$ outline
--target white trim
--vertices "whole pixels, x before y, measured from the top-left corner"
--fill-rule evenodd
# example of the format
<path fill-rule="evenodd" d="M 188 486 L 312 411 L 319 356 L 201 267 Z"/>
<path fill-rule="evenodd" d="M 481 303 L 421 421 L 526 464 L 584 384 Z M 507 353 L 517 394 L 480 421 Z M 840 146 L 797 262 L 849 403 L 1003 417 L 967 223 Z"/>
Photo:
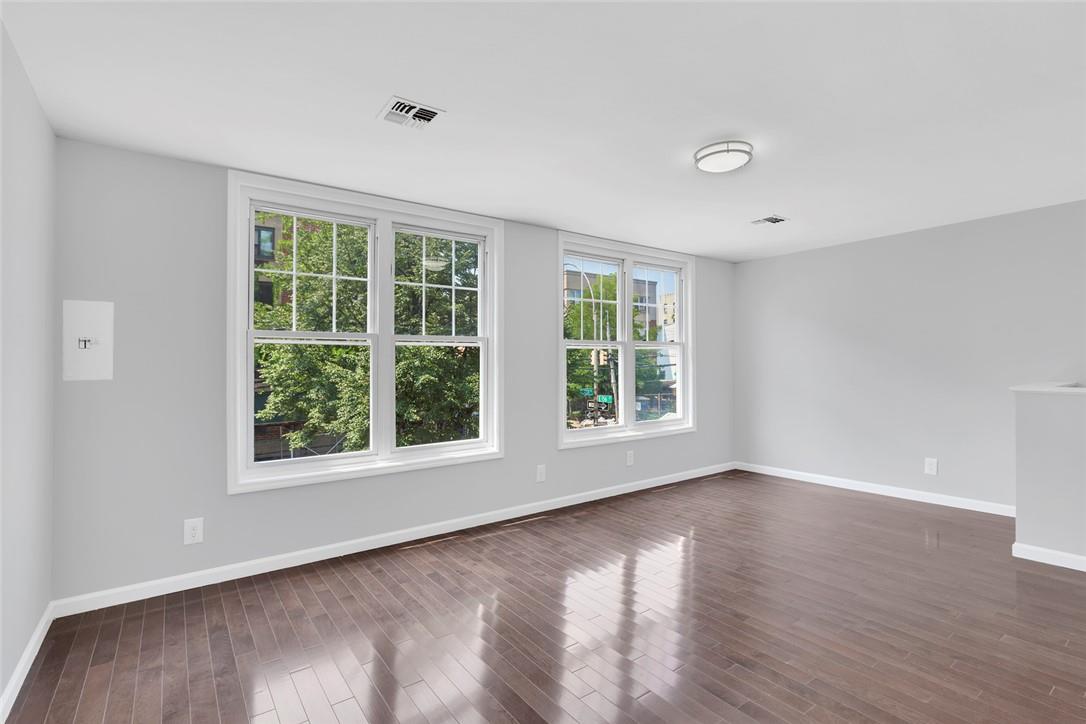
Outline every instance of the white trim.
<path fill-rule="evenodd" d="M 228 171 L 227 320 L 227 407 L 228 457 L 227 493 L 233 494 L 364 477 L 438 466 L 491 459 L 503 456 L 504 424 L 504 397 L 502 328 L 504 220 L 391 199 L 335 188 L 232 170 Z M 364 220 L 371 230 L 368 269 L 370 332 L 315 335 L 324 338 L 367 339 L 371 350 L 371 448 L 361 453 L 256 463 L 252 459 L 252 417 L 251 356 L 252 340 L 283 336 L 274 331 L 255 333 L 250 329 L 249 285 L 252 248 L 249 211 L 255 205 L 338 219 Z M 480 346 L 480 438 L 447 446 L 395 449 L 391 426 L 395 420 L 393 375 L 379 372 L 393 369 L 396 343 L 427 342 L 427 337 L 393 335 L 392 275 L 394 230 L 398 228 L 437 230 L 453 238 L 480 243 L 480 282 L 474 290 L 479 296 L 478 334 L 473 337 L 441 337 L 440 342 L 465 342 Z"/>
<path fill-rule="evenodd" d="M 0 721 L 6 721 L 17 697 L 27 677 L 51 623 L 58 616 L 55 602 L 50 602 L 46 606 L 40 619 L 25 647 L 19 659 L 0 696 Z"/>
<path fill-rule="evenodd" d="M 658 426 L 653 426 L 647 429 L 639 427 L 627 428 L 617 425 L 607 427 L 589 428 L 578 431 L 578 436 L 564 436 L 559 443 L 559 449 L 568 449 L 618 443 L 627 443 L 640 440 L 696 432 L 695 426 L 686 423 L 671 425 L 662 423 Z"/>
<path fill-rule="evenodd" d="M 345 455 L 343 460 L 338 460 L 339 466 L 323 466 L 318 469 L 312 467 L 296 471 L 278 467 L 266 468 L 275 473 L 247 476 L 245 482 L 237 484 L 229 493 L 239 494 L 345 480 L 359 479 L 381 475 L 499 459 L 503 457 L 503 452 L 494 449 L 474 447 L 463 451 L 443 450 L 426 455 L 394 454 L 388 458 L 380 459 L 371 451 Z M 289 464 L 298 462 L 293 460 L 271 462 L 276 466 L 281 462 Z"/>
<path fill-rule="evenodd" d="M 1086 572 L 1086 555 L 1070 553 L 1053 549 L 1015 542 L 1012 546 L 1012 555 L 1017 558 L 1034 561 L 1079 571 Z"/>
<path fill-rule="evenodd" d="M 565 507 L 732 470 L 736 465 L 729 462 L 544 500 L 336 543 L 216 567 L 56 600 L 49 605 L 53 616 L 60 617 L 212 584 L 273 571 L 461 530 Z"/>
<path fill-rule="evenodd" d="M 557 327 L 558 361 L 556 393 L 557 401 L 557 448 L 566 449 L 633 441 L 696 431 L 696 406 L 694 310 L 694 282 L 696 258 L 690 255 L 560 230 L 556 264 L 558 286 Z M 680 349 L 678 405 L 681 416 L 675 420 L 638 422 L 636 418 L 635 363 L 639 341 L 632 338 L 633 306 L 631 302 L 633 267 L 639 265 L 675 270 L 679 286 L 677 290 L 680 338 L 677 342 L 640 342 L 640 348 L 673 347 Z M 567 340 L 564 336 L 564 258 L 567 253 L 620 264 L 621 279 L 616 291 L 616 304 L 619 314 L 615 340 Z M 566 350 L 587 347 L 618 349 L 620 357 L 619 388 L 616 392 L 620 403 L 618 421 L 609 426 L 571 430 L 567 428 L 566 369 Z"/>
<path fill-rule="evenodd" d="M 1071 382 L 1050 382 L 1052 383 L 1034 384 L 1015 386 L 1010 388 L 1011 392 L 1022 393 L 1049 394 L 1074 395 L 1086 395 L 1086 387 L 1083 383 Z"/>
<path fill-rule="evenodd" d="M 1015 506 L 981 500 L 934 493 L 901 487 L 854 480 L 756 464 L 738 462 L 735 469 L 833 487 L 944 506 L 981 512 L 1010 517 L 1014 517 L 1016 512 Z"/>

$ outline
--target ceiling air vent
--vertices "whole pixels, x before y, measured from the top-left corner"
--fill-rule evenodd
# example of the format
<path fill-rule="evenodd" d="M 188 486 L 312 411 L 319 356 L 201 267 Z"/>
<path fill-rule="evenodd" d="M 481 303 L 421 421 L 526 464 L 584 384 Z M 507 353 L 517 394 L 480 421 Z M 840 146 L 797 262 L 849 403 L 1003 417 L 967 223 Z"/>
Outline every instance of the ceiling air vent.
<path fill-rule="evenodd" d="M 430 107 L 399 97 L 393 96 L 379 114 L 379 118 L 404 126 L 414 128 L 425 128 L 440 115 L 445 112 L 434 107 Z"/>
<path fill-rule="evenodd" d="M 771 215 L 766 217 L 754 220 L 751 223 L 755 225 L 768 224 L 778 224 L 787 221 L 787 218 L 776 215 Z"/>

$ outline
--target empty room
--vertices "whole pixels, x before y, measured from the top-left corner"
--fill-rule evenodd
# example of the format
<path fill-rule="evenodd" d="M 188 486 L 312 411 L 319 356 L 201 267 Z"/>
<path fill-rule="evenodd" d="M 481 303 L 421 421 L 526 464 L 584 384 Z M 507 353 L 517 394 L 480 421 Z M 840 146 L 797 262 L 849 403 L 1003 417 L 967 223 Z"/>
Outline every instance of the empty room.
<path fill-rule="evenodd" d="M 4 2 L 0 6 L 0 718 L 11 724 L 247 724 L 705 723 L 1086 724 L 1086 2 L 201 2 L 178 0 Z"/>

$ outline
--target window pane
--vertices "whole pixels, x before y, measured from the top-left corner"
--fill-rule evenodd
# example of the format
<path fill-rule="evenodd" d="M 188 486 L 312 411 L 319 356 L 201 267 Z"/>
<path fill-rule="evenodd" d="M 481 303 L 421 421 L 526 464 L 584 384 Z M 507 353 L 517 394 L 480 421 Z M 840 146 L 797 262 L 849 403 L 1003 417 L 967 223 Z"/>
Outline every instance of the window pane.
<path fill-rule="evenodd" d="M 635 265 L 632 274 L 631 303 L 636 304 L 643 304 L 649 302 L 648 293 L 648 287 L 647 268 Z"/>
<path fill-rule="evenodd" d="M 368 253 L 369 231 L 368 227 L 336 223 L 336 273 L 341 276 L 347 276 L 368 278 Z"/>
<path fill-rule="evenodd" d="M 425 290 L 426 312 L 426 322 L 424 334 L 431 335 L 452 335 L 452 290 L 448 288 L 438 288 L 426 286 Z"/>
<path fill-rule="evenodd" d="M 563 260 L 563 288 L 566 297 L 574 297 L 579 298 L 583 296 L 582 291 L 584 280 L 580 258 L 572 255 L 566 255 Z"/>
<path fill-rule="evenodd" d="M 297 276 L 297 291 L 296 330 L 301 331 L 332 331 L 332 279 L 328 277 L 319 277 Z"/>
<path fill-rule="evenodd" d="M 659 314 L 657 334 L 655 338 L 656 341 L 676 342 L 680 341 L 680 331 L 678 313 L 678 294 L 674 292 L 661 294 L 661 303 L 657 309 Z"/>
<path fill-rule="evenodd" d="M 618 322 L 619 318 L 617 299 L 620 267 L 618 263 L 566 254 L 563 261 L 564 334 L 566 339 L 614 341 L 618 340 Z"/>
<path fill-rule="evenodd" d="M 613 341 L 617 339 L 617 329 L 619 313 L 617 303 L 601 303 L 585 305 L 584 314 L 584 339 Z"/>
<path fill-rule="evenodd" d="M 565 301 L 563 316 L 564 336 L 567 339 L 582 339 L 583 307 L 578 298 L 573 298 L 567 297 Z"/>
<path fill-rule="evenodd" d="M 635 320 L 635 339 L 673 342 L 679 340 L 678 313 L 678 273 L 672 270 L 641 266 L 635 266 L 633 274 L 633 297 Z M 641 310 L 641 321 L 639 326 L 637 316 L 639 312 L 638 303 L 645 305 Z"/>
<path fill-rule="evenodd" d="M 259 269 L 253 276 L 253 316 L 252 325 L 253 329 L 278 330 L 292 330 L 292 305 L 291 301 L 292 285 L 292 275 L 283 273 L 264 273 Z"/>
<path fill-rule="evenodd" d="M 420 286 L 396 285 L 394 290 L 395 300 L 395 334 L 423 334 L 422 303 L 422 294 L 423 288 Z"/>
<path fill-rule="evenodd" d="M 452 240 L 432 236 L 426 238 L 426 244 L 424 264 L 425 272 L 425 282 L 429 284 L 452 285 Z"/>
<path fill-rule="evenodd" d="M 635 354 L 635 404 L 637 421 L 645 421 L 677 418 L 679 413 L 677 399 L 679 382 L 680 358 L 680 350 L 673 348 L 657 348 L 655 349 L 636 349 Z"/>
<path fill-rule="evenodd" d="M 254 347 L 254 457 L 257 462 L 365 450 L 370 448 L 370 351 L 368 346 L 350 345 L 256 343 Z"/>
<path fill-rule="evenodd" d="M 254 214 L 254 251 L 253 255 L 254 265 L 258 268 L 291 271 L 293 267 L 293 217 L 257 210 Z"/>
<path fill-rule="evenodd" d="M 564 308 L 564 338 L 569 339 L 583 339 L 583 306 L 580 302 L 584 295 L 583 291 L 584 277 L 580 257 L 566 255 L 563 260 L 563 297 L 565 301 Z"/>
<path fill-rule="evenodd" d="M 612 425 L 618 423 L 619 397 L 619 354 L 616 348 L 595 348 L 591 349 L 566 349 L 567 429 L 574 429 Z"/>
<path fill-rule="evenodd" d="M 457 240 L 455 244 L 455 281 L 456 286 L 478 288 L 478 271 L 479 255 L 477 243 Z"/>
<path fill-rule="evenodd" d="M 644 341 L 655 340 L 655 318 L 656 307 L 642 304 L 635 304 L 633 308 L 633 339 L 640 341 Z"/>
<path fill-rule="evenodd" d="M 618 304 L 611 302 L 600 302 L 594 303 L 581 297 L 581 299 L 566 299 L 564 314 L 564 330 L 566 339 L 587 340 L 618 341 Z"/>
<path fill-rule="evenodd" d="M 431 443 L 478 439 L 480 432 L 480 349 L 476 346 L 397 345 L 396 350 L 396 446 L 401 447 Z"/>
<path fill-rule="evenodd" d="M 602 300 L 617 301 L 618 278 L 619 268 L 618 263 L 600 262 L 597 276 L 593 281 L 593 288 L 596 293 L 596 298 Z"/>
<path fill-rule="evenodd" d="M 396 281 L 422 282 L 422 251 L 423 241 L 422 236 L 405 232 L 399 231 L 396 234 L 396 256 L 395 269 Z"/>
<path fill-rule="evenodd" d="M 328 221 L 297 217 L 297 271 L 326 274 L 332 274 L 332 253 L 333 223 Z"/>
<path fill-rule="evenodd" d="M 462 336 L 474 336 L 478 334 L 478 292 L 456 288 L 455 293 L 455 320 L 456 334 Z"/>
<path fill-rule="evenodd" d="M 364 281 L 337 279 L 336 284 L 336 331 L 351 332 L 368 332 L 367 310 L 368 283 Z"/>

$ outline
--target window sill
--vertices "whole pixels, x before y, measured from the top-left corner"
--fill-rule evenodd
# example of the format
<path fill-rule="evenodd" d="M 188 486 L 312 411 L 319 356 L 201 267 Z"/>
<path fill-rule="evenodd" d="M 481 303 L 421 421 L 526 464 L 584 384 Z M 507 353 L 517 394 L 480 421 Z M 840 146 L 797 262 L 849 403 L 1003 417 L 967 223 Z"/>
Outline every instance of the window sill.
<path fill-rule="evenodd" d="M 504 458 L 504 453 L 495 447 L 481 447 L 468 450 L 448 451 L 435 455 L 419 456 L 415 455 L 379 460 L 372 458 L 338 466 L 330 466 L 315 470 L 311 468 L 267 470 L 259 468 L 249 468 L 232 477 L 227 491 L 231 495 L 368 477 Z"/>
<path fill-rule="evenodd" d="M 696 428 L 693 423 L 681 423 L 683 424 L 652 425 L 647 429 L 589 430 L 573 432 L 563 430 L 560 436 L 559 449 L 575 448 L 635 441 L 694 432 Z"/>

